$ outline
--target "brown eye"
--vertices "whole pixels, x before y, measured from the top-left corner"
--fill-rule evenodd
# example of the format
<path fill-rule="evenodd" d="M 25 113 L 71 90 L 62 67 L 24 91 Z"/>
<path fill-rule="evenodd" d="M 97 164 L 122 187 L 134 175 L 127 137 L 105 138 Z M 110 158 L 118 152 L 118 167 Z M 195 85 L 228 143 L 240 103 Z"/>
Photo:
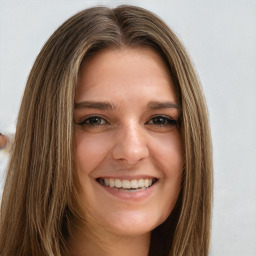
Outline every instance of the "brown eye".
<path fill-rule="evenodd" d="M 98 126 L 102 125 L 109 124 L 106 120 L 101 117 L 97 116 L 94 116 L 87 118 L 83 121 L 79 123 L 79 125 L 84 126 Z"/>
<path fill-rule="evenodd" d="M 177 125 L 177 121 L 169 117 L 161 116 L 155 116 L 157 117 L 153 117 L 150 121 L 149 119 L 148 124 L 151 124 L 156 125 L 161 127 L 162 126 L 175 126 Z"/>

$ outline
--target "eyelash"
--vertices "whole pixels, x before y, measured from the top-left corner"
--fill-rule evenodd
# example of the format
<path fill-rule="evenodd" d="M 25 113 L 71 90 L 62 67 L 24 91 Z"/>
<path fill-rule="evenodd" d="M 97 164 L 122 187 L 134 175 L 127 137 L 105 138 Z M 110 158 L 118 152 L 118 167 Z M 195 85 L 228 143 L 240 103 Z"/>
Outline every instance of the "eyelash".
<path fill-rule="evenodd" d="M 169 116 L 157 115 L 158 116 L 153 116 L 150 120 L 145 123 L 148 125 L 156 125 L 159 127 L 177 126 L 177 121 Z M 81 122 L 78 123 L 79 126 L 86 127 L 84 126 L 95 128 L 105 125 L 110 125 L 110 123 L 103 118 L 99 116 L 92 116 L 87 118 Z M 92 123 L 96 121 L 101 122 L 99 123 Z M 159 122 L 160 120 L 160 123 L 156 124 L 157 120 Z M 103 124 L 102 122 L 103 120 Z"/>
<path fill-rule="evenodd" d="M 86 119 L 79 123 L 77 124 L 83 127 L 85 126 L 94 127 L 98 127 L 102 125 L 106 125 L 110 125 L 110 123 L 108 122 L 103 118 L 99 116 L 93 116 L 86 118 Z M 98 120 L 99 121 L 100 119 L 100 124 L 87 123 L 94 120 L 94 121 Z M 104 123 L 102 124 L 101 121 L 104 121 Z"/>
<path fill-rule="evenodd" d="M 150 124 L 159 126 L 159 127 L 176 126 L 177 126 L 177 121 L 174 119 L 168 116 L 158 115 L 160 116 L 155 116 L 150 119 L 146 124 Z M 158 124 L 160 123 L 156 124 L 150 122 L 158 121 L 157 120 L 157 119 L 162 123 Z"/>

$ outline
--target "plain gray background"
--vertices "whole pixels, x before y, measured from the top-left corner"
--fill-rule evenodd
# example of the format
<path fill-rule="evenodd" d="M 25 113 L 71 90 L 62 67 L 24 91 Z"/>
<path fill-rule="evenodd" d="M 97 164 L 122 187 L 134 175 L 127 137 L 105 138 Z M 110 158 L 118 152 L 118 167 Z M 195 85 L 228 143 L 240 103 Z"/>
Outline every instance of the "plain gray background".
<path fill-rule="evenodd" d="M 208 104 L 211 122 L 214 154 L 214 201 L 212 231 L 211 255 L 218 256 L 256 256 L 256 169 L 255 165 L 256 157 L 256 31 L 256 0 L 222 0 L 191 0 L 119 1 L 37 0 L 0 0 L 0 133 L 14 133 L 17 114 L 28 74 L 36 57 L 44 43 L 59 25 L 72 15 L 85 8 L 95 5 L 105 5 L 113 7 L 120 4 L 130 4 L 142 6 L 156 13 L 174 30 L 186 47 L 191 56 L 202 83 Z M 8 155 L 0 152 L 0 194 L 2 187 Z"/>

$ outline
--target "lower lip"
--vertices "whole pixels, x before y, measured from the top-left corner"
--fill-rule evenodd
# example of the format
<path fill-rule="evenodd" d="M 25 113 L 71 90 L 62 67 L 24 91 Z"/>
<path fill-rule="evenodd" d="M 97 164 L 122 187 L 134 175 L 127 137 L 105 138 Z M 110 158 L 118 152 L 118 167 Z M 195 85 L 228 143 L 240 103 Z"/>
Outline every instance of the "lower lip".
<path fill-rule="evenodd" d="M 112 187 L 105 186 L 97 182 L 102 188 L 110 194 L 117 198 L 124 200 L 137 201 L 142 201 L 147 199 L 152 196 L 153 193 L 157 184 L 157 182 L 152 185 L 151 187 L 137 191 L 127 191 L 115 188 L 110 188 Z"/>

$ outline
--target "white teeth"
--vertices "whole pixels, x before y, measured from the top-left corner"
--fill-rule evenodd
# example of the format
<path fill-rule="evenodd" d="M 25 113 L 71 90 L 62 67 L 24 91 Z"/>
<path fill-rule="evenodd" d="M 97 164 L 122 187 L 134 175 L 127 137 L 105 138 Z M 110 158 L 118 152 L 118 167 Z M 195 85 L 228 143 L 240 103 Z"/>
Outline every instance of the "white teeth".
<path fill-rule="evenodd" d="M 115 182 L 114 179 L 109 179 L 109 185 L 110 187 L 114 187 L 115 186 Z M 109 186 L 107 185 L 106 185 L 105 178 L 104 181 L 106 186 Z"/>
<path fill-rule="evenodd" d="M 128 180 L 123 180 L 122 183 L 122 187 L 127 189 L 131 188 L 130 181 Z"/>
<path fill-rule="evenodd" d="M 148 179 L 130 180 L 125 180 L 109 178 L 101 178 L 100 181 L 100 183 L 104 185 L 112 188 L 115 187 L 115 188 L 130 189 L 147 188 L 151 186 L 153 182 L 153 180 L 152 178 Z"/>
<path fill-rule="evenodd" d="M 105 181 L 105 185 L 108 186 L 110 185 L 109 179 L 106 179 Z"/>
<path fill-rule="evenodd" d="M 138 188 L 138 181 L 136 180 L 131 180 L 130 182 L 131 188 Z"/>
<path fill-rule="evenodd" d="M 122 187 L 122 183 L 121 180 L 117 179 L 115 179 L 115 187 L 117 188 L 121 188 Z"/>
<path fill-rule="evenodd" d="M 143 187 L 144 185 L 144 181 L 145 180 L 141 179 L 139 180 L 138 181 L 138 187 Z"/>
<path fill-rule="evenodd" d="M 145 179 L 144 184 L 145 187 L 148 187 L 149 185 L 149 180 L 147 179 Z"/>

